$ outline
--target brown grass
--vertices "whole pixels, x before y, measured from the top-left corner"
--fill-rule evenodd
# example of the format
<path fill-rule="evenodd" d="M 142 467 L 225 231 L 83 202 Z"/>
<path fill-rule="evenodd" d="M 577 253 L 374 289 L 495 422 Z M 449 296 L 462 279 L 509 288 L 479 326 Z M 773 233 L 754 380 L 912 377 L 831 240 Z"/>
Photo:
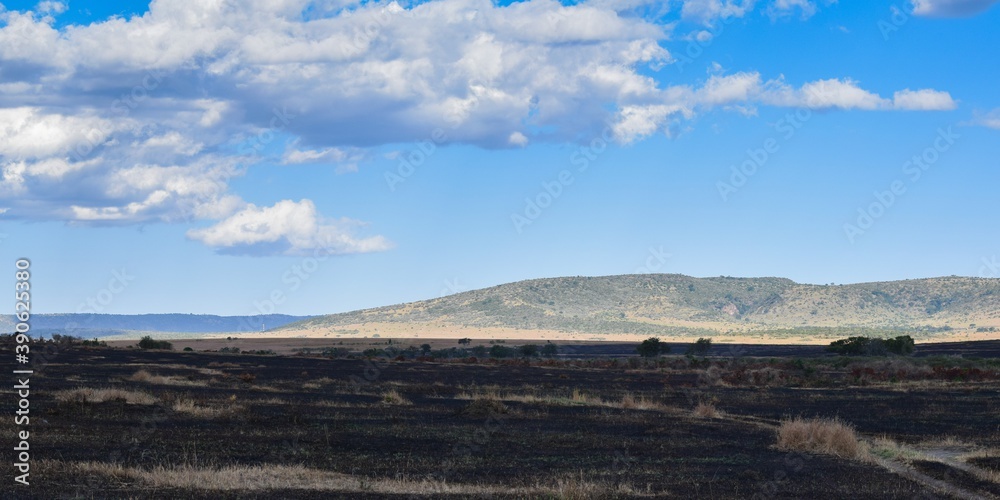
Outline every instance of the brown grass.
<path fill-rule="evenodd" d="M 157 402 L 157 398 L 147 392 L 121 389 L 117 388 L 75 388 L 77 389 L 66 390 L 55 392 L 54 396 L 57 401 L 75 403 L 98 403 L 110 401 L 123 401 L 128 404 L 151 405 Z"/>
<path fill-rule="evenodd" d="M 177 412 L 187 414 L 197 418 L 212 419 L 229 417 L 241 412 L 246 409 L 242 405 L 236 404 L 236 400 L 234 396 L 221 406 L 211 406 L 199 405 L 195 401 L 188 399 L 179 399 L 174 402 L 172 409 Z"/>
<path fill-rule="evenodd" d="M 650 410 L 663 410 L 667 408 L 663 404 L 648 400 L 644 397 L 637 398 L 628 392 L 623 397 L 619 406 L 623 409 Z"/>
<path fill-rule="evenodd" d="M 476 396 L 459 413 L 463 415 L 475 417 L 486 417 L 501 414 L 507 414 L 509 410 L 505 404 L 499 399 L 495 393 L 484 393 Z"/>
<path fill-rule="evenodd" d="M 482 484 L 452 483 L 422 479 L 370 479 L 296 465 L 201 467 L 192 465 L 160 466 L 150 469 L 128 467 L 115 463 L 93 462 L 66 462 L 55 460 L 41 460 L 37 463 L 40 472 L 51 478 L 67 473 L 103 476 L 116 482 L 141 482 L 151 488 L 171 488 L 216 491 L 248 490 L 261 492 L 278 489 L 322 491 L 387 495 L 419 495 L 426 496 L 459 495 L 483 497 L 512 494 L 521 497 L 540 497 L 570 499 L 593 499 L 627 495 L 635 492 L 627 486 L 613 486 L 587 481 L 582 478 L 567 478 L 532 486 L 510 487 Z"/>
<path fill-rule="evenodd" d="M 722 418 L 723 413 L 716 408 L 713 404 L 709 403 L 702 402 L 697 405 L 693 411 L 694 415 L 701 418 Z"/>
<path fill-rule="evenodd" d="M 164 376 L 152 374 L 146 370 L 139 370 L 127 379 L 130 381 L 137 382 L 141 382 L 160 385 L 197 386 L 206 386 L 209 384 L 205 381 L 197 381 L 175 376 Z"/>
<path fill-rule="evenodd" d="M 404 406 L 412 405 L 412 402 L 407 399 L 394 389 L 390 389 L 381 395 L 381 402 L 385 404 L 391 405 L 395 405 Z"/>
<path fill-rule="evenodd" d="M 803 451 L 835 455 L 843 458 L 862 459 L 868 459 L 868 449 L 859 439 L 853 427 L 837 419 L 821 418 L 805 419 L 783 420 L 778 429 L 778 447 L 785 450 Z"/>

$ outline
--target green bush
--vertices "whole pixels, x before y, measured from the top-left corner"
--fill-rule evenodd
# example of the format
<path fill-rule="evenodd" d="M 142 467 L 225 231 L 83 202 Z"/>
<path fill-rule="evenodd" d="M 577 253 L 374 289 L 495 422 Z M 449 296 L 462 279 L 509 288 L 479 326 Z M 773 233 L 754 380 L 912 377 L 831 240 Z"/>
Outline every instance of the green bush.
<path fill-rule="evenodd" d="M 515 349 L 508 347 L 500 345 L 495 345 L 489 349 L 489 353 L 490 357 L 497 358 L 503 358 L 512 357 L 515 353 Z"/>
<path fill-rule="evenodd" d="M 188 352 L 193 352 L 193 348 L 190 347 L 190 346 L 183 348 L 183 351 Z"/>
<path fill-rule="evenodd" d="M 653 357 L 670 352 L 670 347 L 655 337 L 648 338 L 650 339 L 642 341 L 636 349 L 640 356 L 645 357 Z"/>
<path fill-rule="evenodd" d="M 696 342 L 689 346 L 685 354 L 691 355 L 700 356 L 705 356 L 709 351 L 711 347 L 712 343 L 712 338 L 699 338 Z"/>
<path fill-rule="evenodd" d="M 551 343 L 547 343 L 541 347 L 541 355 L 548 358 L 551 358 L 556 356 L 558 352 L 558 345 Z"/>
<path fill-rule="evenodd" d="M 833 352 L 842 355 L 871 356 L 883 356 L 891 353 L 901 355 L 910 355 L 914 350 L 914 340 L 908 335 L 887 339 L 872 338 L 861 336 L 856 336 L 838 340 L 833 342 L 827 347 L 827 351 Z"/>
<path fill-rule="evenodd" d="M 157 341 L 153 339 L 148 335 L 141 338 L 138 344 L 139 347 L 143 349 L 155 349 L 172 350 L 172 344 L 167 341 Z"/>
<path fill-rule="evenodd" d="M 523 357 L 536 357 L 539 353 L 539 349 L 537 345 L 531 344 L 527 344 L 525 345 L 521 345 L 518 349 L 519 354 Z"/>

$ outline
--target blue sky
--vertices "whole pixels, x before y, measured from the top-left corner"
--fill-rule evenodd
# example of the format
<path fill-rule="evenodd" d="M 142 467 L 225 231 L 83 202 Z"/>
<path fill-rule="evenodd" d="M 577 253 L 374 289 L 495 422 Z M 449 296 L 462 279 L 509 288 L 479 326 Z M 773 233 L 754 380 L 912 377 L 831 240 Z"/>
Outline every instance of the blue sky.
<path fill-rule="evenodd" d="M 408 301 L 529 278 L 655 272 L 710 276 L 780 276 L 807 283 L 843 283 L 955 275 L 998 277 L 997 187 L 1000 183 L 999 9 L 989 1 L 847 2 L 597 1 L 563 5 L 544 1 L 496 4 L 471 0 L 389 4 L 294 0 L 196 8 L 189 2 L 0 2 L 0 255 L 13 271 L 2 282 L 12 288 L 14 259 L 32 259 L 35 312 L 322 314 Z"/>

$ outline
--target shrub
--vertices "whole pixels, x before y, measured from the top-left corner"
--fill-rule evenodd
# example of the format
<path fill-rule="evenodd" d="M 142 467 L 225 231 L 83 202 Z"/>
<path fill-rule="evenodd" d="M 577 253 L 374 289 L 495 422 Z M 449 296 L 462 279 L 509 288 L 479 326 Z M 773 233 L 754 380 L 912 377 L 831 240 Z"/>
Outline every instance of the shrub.
<path fill-rule="evenodd" d="M 720 418 L 722 413 L 718 411 L 715 406 L 710 403 L 700 402 L 694 410 L 694 415 L 698 417 L 705 418 Z"/>
<path fill-rule="evenodd" d="M 793 420 L 784 420 L 777 431 L 778 447 L 782 449 L 830 454 L 845 458 L 863 458 L 866 454 L 865 448 L 859 440 L 853 428 L 837 419 L 822 418 L 806 419 L 797 418 Z"/>
<path fill-rule="evenodd" d="M 524 357 L 533 357 L 538 356 L 539 350 L 538 346 L 533 344 L 526 344 L 519 347 L 518 350 L 519 354 Z"/>
<path fill-rule="evenodd" d="M 887 350 L 892 353 L 900 355 L 908 355 L 913 353 L 915 346 L 914 340 L 908 334 L 903 336 L 898 336 L 892 339 L 887 339 L 884 341 Z"/>
<path fill-rule="evenodd" d="M 496 394 L 491 393 L 475 395 L 470 403 L 457 412 L 461 415 L 478 418 L 489 417 L 500 414 L 507 414 L 509 410 Z"/>
<path fill-rule="evenodd" d="M 558 345 L 551 343 L 547 343 L 541 347 L 541 355 L 548 358 L 551 358 L 556 356 L 558 352 Z"/>
<path fill-rule="evenodd" d="M 172 350 L 172 344 L 167 341 L 157 341 L 153 339 L 148 335 L 141 338 L 138 344 L 139 347 L 143 349 L 155 349 Z"/>
<path fill-rule="evenodd" d="M 256 378 L 255 374 L 249 373 L 243 373 L 238 376 L 239 379 L 245 383 L 249 384 L 254 382 Z"/>
<path fill-rule="evenodd" d="M 497 358 L 505 358 L 513 356 L 515 352 L 513 348 L 508 347 L 500 345 L 495 345 L 490 348 L 489 353 L 490 357 Z"/>
<path fill-rule="evenodd" d="M 712 343 L 712 338 L 699 338 L 697 341 L 688 347 L 686 354 L 690 355 L 701 356 L 705 356 L 709 351 L 711 347 Z"/>
<path fill-rule="evenodd" d="M 828 351 L 843 355 L 874 356 L 883 356 L 889 353 L 904 355 L 910 355 L 914 350 L 914 341 L 908 334 L 890 339 L 883 339 L 858 336 L 838 340 L 831 343 L 827 348 Z"/>
<path fill-rule="evenodd" d="M 458 340 L 458 344 L 463 345 L 467 345 L 471 343 L 471 339 L 469 338 L 463 338 Z"/>
<path fill-rule="evenodd" d="M 184 347 L 183 351 L 186 352 L 193 352 L 193 348 L 192 348 L 189 346 L 185 347 Z"/>
<path fill-rule="evenodd" d="M 382 403 L 390 405 L 400 405 L 402 406 L 411 405 L 412 403 L 404 397 L 395 389 L 390 389 L 382 394 Z"/>
<path fill-rule="evenodd" d="M 641 342 L 639 346 L 636 349 L 640 356 L 647 357 L 654 357 L 664 353 L 670 353 L 670 347 L 655 337 L 652 337 Z"/>

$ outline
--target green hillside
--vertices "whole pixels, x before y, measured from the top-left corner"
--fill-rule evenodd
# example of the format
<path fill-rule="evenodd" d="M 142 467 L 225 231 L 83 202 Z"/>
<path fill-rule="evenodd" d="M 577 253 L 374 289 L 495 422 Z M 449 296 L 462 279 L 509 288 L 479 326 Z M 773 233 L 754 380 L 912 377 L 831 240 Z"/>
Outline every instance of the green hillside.
<path fill-rule="evenodd" d="M 372 323 L 407 323 L 486 328 L 506 328 L 601 334 L 654 334 L 775 330 L 850 329 L 933 331 L 1000 327 L 1000 280 L 954 277 L 843 285 L 804 285 L 782 278 L 698 278 L 673 274 L 643 274 L 599 277 L 570 277 L 527 280 L 423 301 L 310 318 L 276 330 L 331 330 Z"/>

